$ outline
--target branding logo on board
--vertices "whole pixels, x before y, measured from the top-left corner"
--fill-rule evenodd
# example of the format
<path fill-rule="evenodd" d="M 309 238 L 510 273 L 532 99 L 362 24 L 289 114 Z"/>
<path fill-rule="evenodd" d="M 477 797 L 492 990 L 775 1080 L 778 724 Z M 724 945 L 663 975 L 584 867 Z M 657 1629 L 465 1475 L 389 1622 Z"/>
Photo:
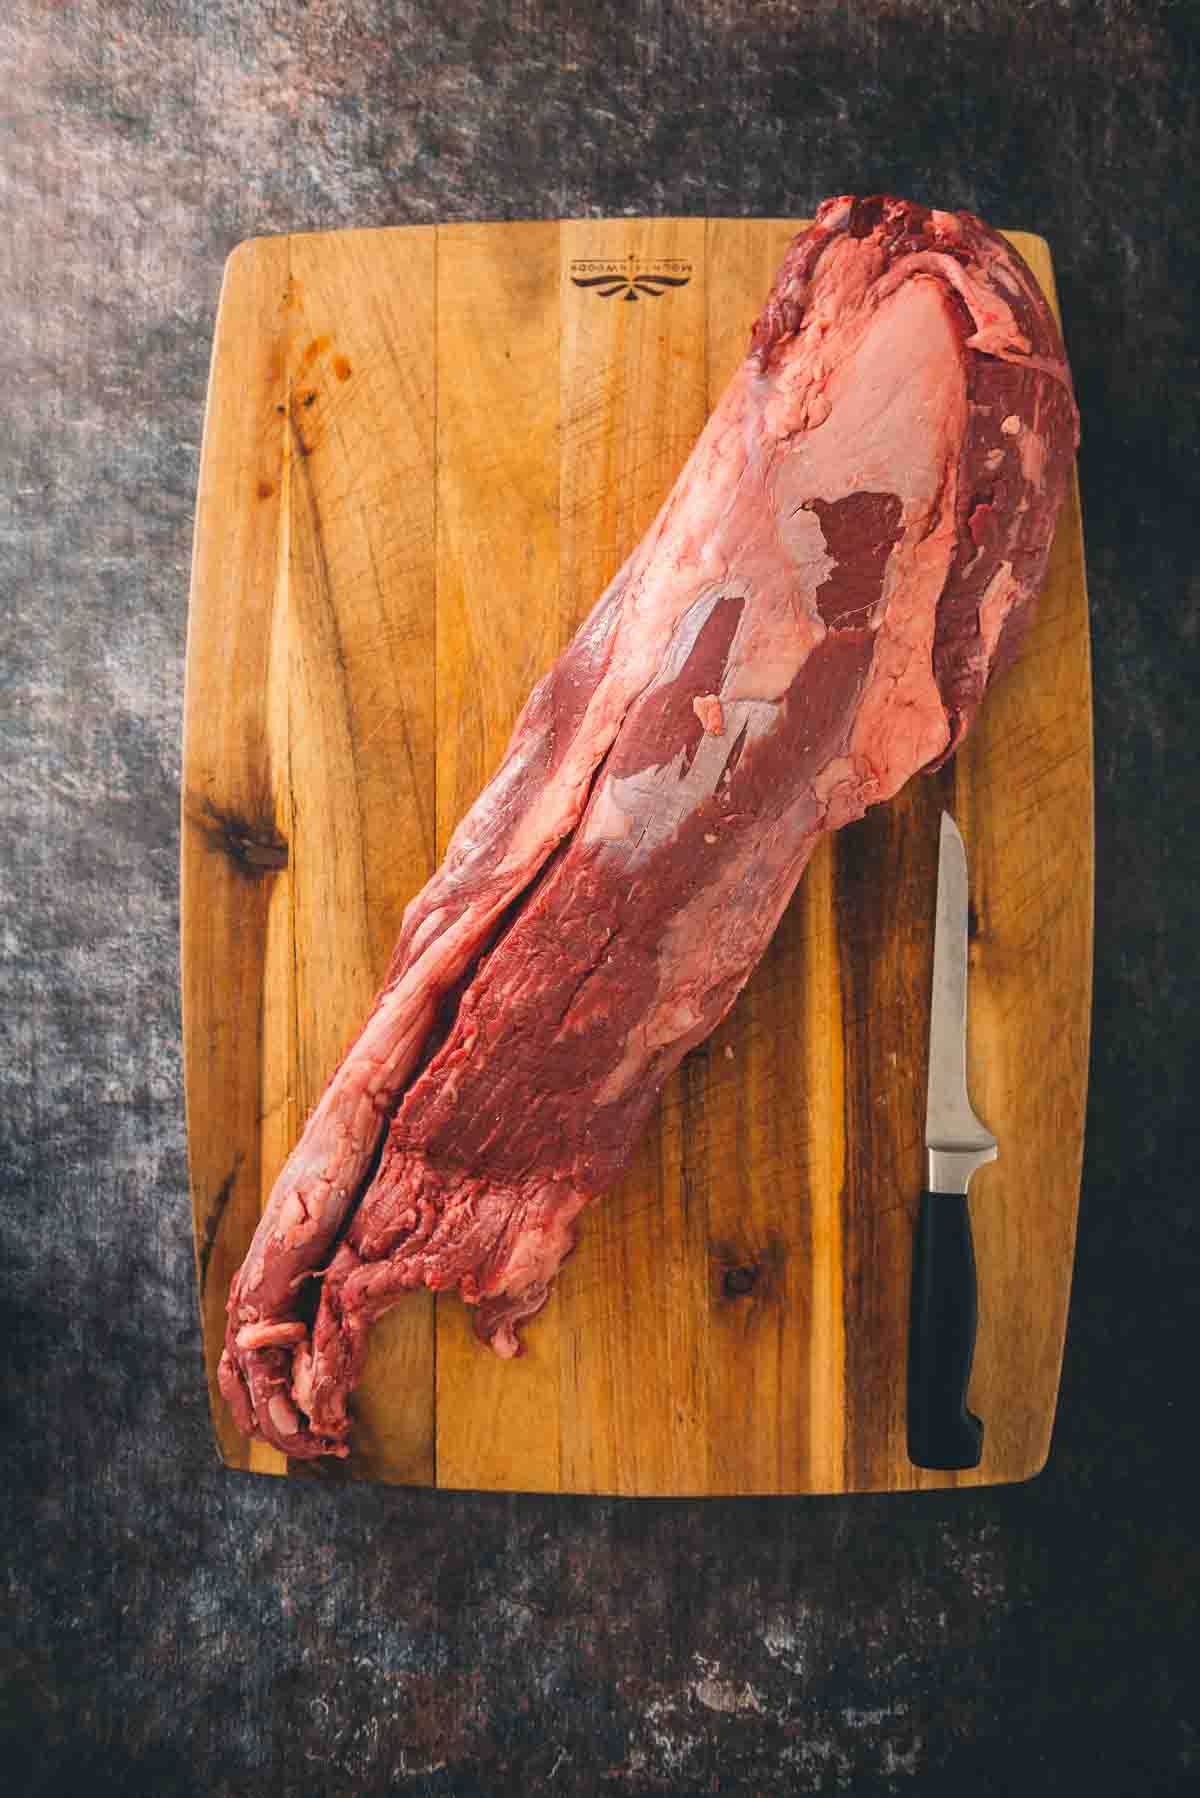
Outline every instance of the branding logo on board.
<path fill-rule="evenodd" d="M 575 285 L 605 299 L 621 298 L 624 302 L 635 302 L 644 297 L 658 298 L 672 290 L 686 286 L 692 278 L 693 265 L 690 261 L 673 258 L 637 258 L 632 254 L 622 258 L 574 259 L 569 264 L 570 278 Z"/>

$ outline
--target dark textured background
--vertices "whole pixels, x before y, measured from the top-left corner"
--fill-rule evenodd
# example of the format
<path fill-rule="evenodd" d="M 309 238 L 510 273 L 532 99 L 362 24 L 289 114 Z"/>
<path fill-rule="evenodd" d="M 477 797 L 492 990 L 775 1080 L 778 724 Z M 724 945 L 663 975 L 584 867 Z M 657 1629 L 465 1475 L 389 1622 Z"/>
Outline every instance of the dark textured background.
<path fill-rule="evenodd" d="M 6 1604 L 0 1786 L 36 1794 L 501 1793 L 1051 1793 L 1074 1775 L 1089 1794 L 1174 1793 L 1200 1786 L 1200 1722 L 1187 1654 L 1200 1586 L 1194 1450 L 1197 1127 L 1196 569 L 1197 7 L 1188 0 L 706 4 L 363 0 L 6 0 L 0 31 L 0 821 L 0 908 Z M 958 1495 L 785 1502 L 592 1502 L 287 1485 L 226 1474 L 212 1452 L 194 1309 L 177 996 L 177 801 L 188 557 L 210 336 L 223 258 L 244 235 L 457 218 L 639 212 L 804 213 L 830 191 L 888 189 L 1046 234 L 1055 256 L 1084 420 L 1082 467 L 1095 651 L 1098 859 L 1095 1041 L 1077 1271 L 1056 1438 L 1048 1470 L 1029 1486 Z"/>

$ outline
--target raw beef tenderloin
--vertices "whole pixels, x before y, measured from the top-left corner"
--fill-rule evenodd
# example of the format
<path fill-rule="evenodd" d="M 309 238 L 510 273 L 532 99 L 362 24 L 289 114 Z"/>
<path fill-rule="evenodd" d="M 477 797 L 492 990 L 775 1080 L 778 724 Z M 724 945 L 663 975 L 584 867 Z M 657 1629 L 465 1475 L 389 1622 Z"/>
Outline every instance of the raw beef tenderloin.
<path fill-rule="evenodd" d="M 831 199 L 790 249 L 739 369 L 644 541 L 526 704 L 499 773 L 458 827 L 442 867 L 409 908 L 381 996 L 281 1174 L 232 1292 L 220 1383 L 240 1423 L 293 1456 L 346 1452 L 347 1398 L 362 1367 L 370 1323 L 412 1287 L 456 1288 L 476 1308 L 477 1330 L 502 1355 L 518 1350 L 517 1327 L 544 1303 L 584 1206 L 616 1178 L 669 1073 L 724 1017 L 766 946 L 816 842 L 951 753 L 969 726 L 989 680 L 1016 650 L 1042 577 L 1078 434 L 1063 346 L 1048 306 L 1022 258 L 982 221 L 891 199 Z M 305 1299 L 315 1275 L 321 1289 L 314 1325 Z M 360 1192 L 386 1130 L 378 1171 Z"/>

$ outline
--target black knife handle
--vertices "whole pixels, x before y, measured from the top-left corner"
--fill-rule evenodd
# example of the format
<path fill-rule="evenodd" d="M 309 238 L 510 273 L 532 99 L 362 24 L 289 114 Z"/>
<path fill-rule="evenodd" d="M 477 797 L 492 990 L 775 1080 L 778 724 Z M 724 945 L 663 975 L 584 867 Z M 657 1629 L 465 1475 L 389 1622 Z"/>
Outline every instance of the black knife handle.
<path fill-rule="evenodd" d="M 965 1405 L 976 1335 L 976 1270 L 966 1195 L 922 1193 L 914 1250 L 911 1301 L 908 1374 L 908 1455 L 915 1466 L 943 1470 L 978 1466 L 982 1455 L 983 1424 Z"/>

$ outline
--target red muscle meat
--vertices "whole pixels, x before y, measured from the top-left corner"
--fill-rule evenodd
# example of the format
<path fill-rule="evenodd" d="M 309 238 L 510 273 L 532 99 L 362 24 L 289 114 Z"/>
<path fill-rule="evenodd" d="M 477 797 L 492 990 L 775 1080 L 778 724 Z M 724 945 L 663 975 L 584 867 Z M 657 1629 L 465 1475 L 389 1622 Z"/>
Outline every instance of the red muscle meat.
<path fill-rule="evenodd" d="M 816 842 L 954 751 L 993 676 L 1013 655 L 1041 580 L 1078 433 L 1069 373 L 1055 321 L 1029 269 L 1006 241 L 979 220 L 893 199 L 828 200 L 788 252 L 749 349 L 647 536 L 525 705 L 499 772 L 458 827 L 441 868 L 409 907 L 380 998 L 285 1165 L 231 1292 L 220 1385 L 241 1425 L 293 1456 L 346 1452 L 349 1394 L 362 1368 L 370 1323 L 411 1288 L 457 1289 L 476 1309 L 477 1331 L 503 1356 L 518 1350 L 517 1327 L 543 1304 L 586 1204 L 615 1180 L 672 1069 L 726 1014 L 766 946 Z"/>

